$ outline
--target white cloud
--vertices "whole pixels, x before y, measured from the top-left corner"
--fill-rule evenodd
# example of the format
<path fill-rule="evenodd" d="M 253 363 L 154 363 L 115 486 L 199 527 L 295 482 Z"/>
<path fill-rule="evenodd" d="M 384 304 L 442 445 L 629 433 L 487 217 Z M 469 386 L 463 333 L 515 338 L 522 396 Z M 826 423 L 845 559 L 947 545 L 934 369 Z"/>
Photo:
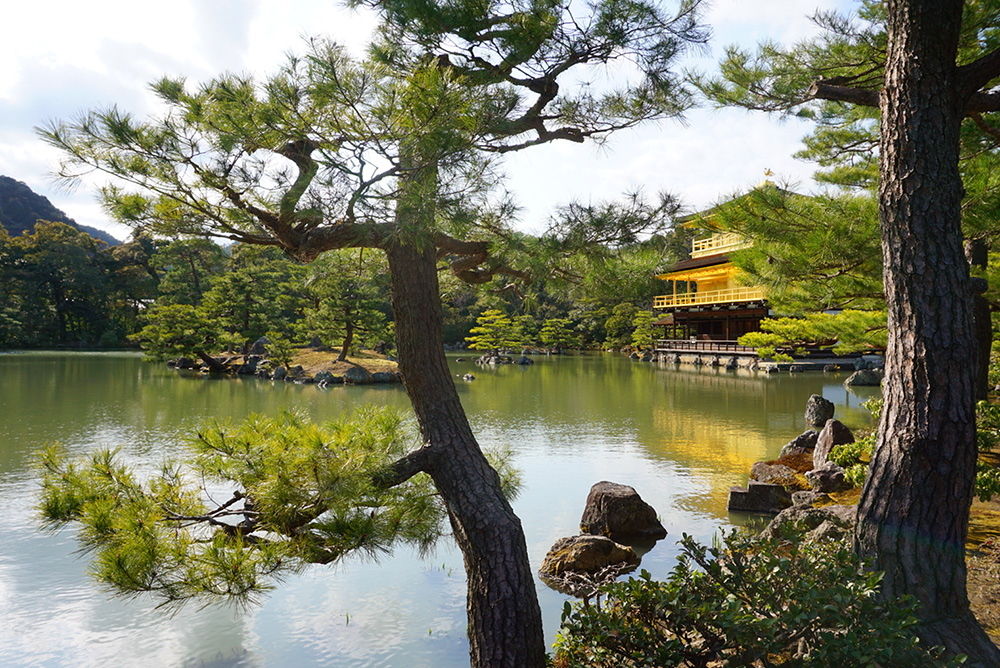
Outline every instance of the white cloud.
<path fill-rule="evenodd" d="M 86 3 L 51 0 L 38 0 L 5 8 L 5 20 L 0 26 L 0 172 L 27 183 L 79 222 L 122 234 L 122 228 L 109 222 L 94 200 L 93 191 L 83 187 L 70 195 L 52 186 L 49 176 L 58 158 L 34 136 L 33 127 L 49 120 L 70 118 L 84 110 L 114 104 L 141 117 L 156 107 L 147 83 L 167 74 L 200 81 L 225 71 L 265 74 L 280 65 L 286 52 L 303 51 L 303 38 L 326 35 L 360 53 L 375 23 L 370 15 L 343 10 L 334 0 L 298 0 L 292 4 L 269 0 L 179 0 L 168 5 L 120 0 L 96 0 Z M 635 187 L 674 192 L 695 208 L 712 203 L 719 196 L 759 182 L 765 168 L 807 183 L 811 168 L 790 158 L 807 127 L 797 123 L 780 124 L 764 116 L 732 111 L 716 113 L 696 111 L 685 126 L 669 122 L 616 136 L 607 148 L 563 144 L 532 149 L 509 160 L 510 187 L 526 207 L 525 225 L 536 230 L 555 205 L 571 200 L 609 198 Z M 806 16 L 815 10 L 850 7 L 848 0 L 817 0 L 806 4 L 795 0 L 715 0 L 706 18 L 714 26 L 713 55 L 697 60 L 703 67 L 711 67 L 724 45 L 736 41 L 750 46 L 767 37 L 790 43 L 816 31 Z"/>

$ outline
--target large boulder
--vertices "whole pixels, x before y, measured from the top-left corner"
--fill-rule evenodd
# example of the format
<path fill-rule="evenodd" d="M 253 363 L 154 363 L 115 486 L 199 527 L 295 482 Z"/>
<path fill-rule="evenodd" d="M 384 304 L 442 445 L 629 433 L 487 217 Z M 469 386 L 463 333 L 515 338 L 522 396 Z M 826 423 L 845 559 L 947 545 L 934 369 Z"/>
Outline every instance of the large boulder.
<path fill-rule="evenodd" d="M 330 370 L 321 370 L 314 375 L 314 382 L 321 387 L 325 387 L 332 384 L 338 384 L 343 383 L 343 378 L 335 375 Z"/>
<path fill-rule="evenodd" d="M 808 398 L 805 414 L 805 421 L 807 426 L 819 429 L 823 428 L 827 421 L 834 417 L 834 403 L 819 395 L 813 394 Z"/>
<path fill-rule="evenodd" d="M 806 473 L 805 476 L 813 491 L 821 493 L 833 493 L 847 490 L 853 486 L 847 479 L 846 481 L 845 470 L 831 461 L 827 461 L 824 465 Z"/>
<path fill-rule="evenodd" d="M 750 480 L 746 488 L 737 486 L 731 487 L 727 504 L 727 510 L 731 511 L 775 514 L 792 505 L 791 496 L 781 485 Z"/>
<path fill-rule="evenodd" d="M 247 352 L 248 355 L 256 355 L 263 356 L 267 354 L 266 346 L 271 343 L 266 336 L 262 336 L 251 345 Z"/>
<path fill-rule="evenodd" d="M 396 383 L 401 382 L 398 374 L 393 372 L 388 372 L 382 371 L 371 374 L 371 382 L 384 384 L 387 383 Z"/>
<path fill-rule="evenodd" d="M 855 439 L 850 429 L 838 421 L 832 419 L 827 421 L 817 439 L 816 445 L 813 451 L 813 468 L 818 469 L 824 467 L 828 460 L 830 452 L 835 445 L 839 445 L 853 443 Z"/>
<path fill-rule="evenodd" d="M 272 379 L 277 381 L 284 380 L 288 375 L 288 371 L 286 367 L 282 366 L 279 366 L 274 369 L 272 376 L 271 375 Z"/>
<path fill-rule="evenodd" d="M 828 494 L 811 490 L 806 491 L 796 491 L 791 494 L 793 506 L 812 506 L 818 503 L 831 503 L 831 498 Z"/>
<path fill-rule="evenodd" d="M 810 485 L 800 473 L 787 465 L 775 462 L 758 461 L 751 467 L 750 478 L 756 481 L 780 485 L 790 492 L 809 489 Z"/>
<path fill-rule="evenodd" d="M 636 552 L 630 547 L 619 544 L 605 536 L 591 535 L 578 535 L 557 540 L 546 555 L 539 570 L 539 575 L 543 577 L 556 577 L 572 573 L 581 573 L 592 574 L 614 565 L 619 565 L 635 567 L 639 564 L 640 559 Z"/>
<path fill-rule="evenodd" d="M 846 386 L 880 386 L 882 382 L 884 374 L 882 370 L 878 369 L 864 369 L 853 372 L 843 383 Z"/>
<path fill-rule="evenodd" d="M 601 481 L 593 485 L 588 495 L 580 525 L 582 533 L 607 536 L 613 539 L 647 539 L 658 540 L 666 536 L 667 532 L 657 518 L 655 510 L 640 498 L 635 489 L 629 486 L 605 481 Z"/>
<path fill-rule="evenodd" d="M 856 507 L 852 506 L 834 505 L 818 508 L 802 505 L 797 505 L 781 511 L 765 528 L 761 535 L 767 538 L 779 537 L 785 530 L 793 526 L 806 531 L 807 540 L 816 541 L 842 537 L 852 531 L 856 516 Z"/>
<path fill-rule="evenodd" d="M 785 445 L 780 452 L 779 457 L 798 455 L 812 451 L 815 447 L 819 432 L 814 430 L 808 430 Z"/>
<path fill-rule="evenodd" d="M 534 360 L 531 359 L 525 355 L 523 355 L 516 360 L 516 364 L 521 365 L 530 365 L 534 364 Z"/>
<path fill-rule="evenodd" d="M 347 369 L 343 376 L 345 384 L 363 384 L 372 382 L 371 373 L 363 368 L 354 366 Z"/>
<path fill-rule="evenodd" d="M 263 358 L 258 355 L 248 355 L 245 359 L 244 363 L 237 368 L 237 374 L 242 375 L 255 375 L 257 372 L 258 366 Z"/>

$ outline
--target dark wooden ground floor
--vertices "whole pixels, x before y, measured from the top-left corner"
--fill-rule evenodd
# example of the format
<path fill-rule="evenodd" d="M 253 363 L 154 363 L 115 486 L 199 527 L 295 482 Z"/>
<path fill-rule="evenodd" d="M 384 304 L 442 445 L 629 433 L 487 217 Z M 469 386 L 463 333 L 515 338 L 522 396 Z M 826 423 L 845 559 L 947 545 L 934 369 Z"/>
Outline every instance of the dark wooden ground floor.
<path fill-rule="evenodd" d="M 760 322 L 769 315 L 769 311 L 761 301 L 745 304 L 725 304 L 713 306 L 679 307 L 671 310 L 655 321 L 654 325 L 663 327 L 663 338 L 670 340 L 690 340 L 735 342 L 739 337 L 751 332 L 760 331 Z"/>

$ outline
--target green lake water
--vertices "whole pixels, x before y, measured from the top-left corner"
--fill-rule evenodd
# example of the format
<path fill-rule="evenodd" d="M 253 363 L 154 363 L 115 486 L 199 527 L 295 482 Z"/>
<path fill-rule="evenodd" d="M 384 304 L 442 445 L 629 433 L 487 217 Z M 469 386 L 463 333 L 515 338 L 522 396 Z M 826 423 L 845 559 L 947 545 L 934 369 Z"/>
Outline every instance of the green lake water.
<path fill-rule="evenodd" d="M 252 379 L 187 378 L 131 354 L 29 353 L 0 356 L 0 666 L 167 666 L 258 667 L 363 666 L 455 668 L 468 665 L 462 559 L 453 544 L 444 541 L 426 561 L 404 550 L 375 562 L 351 561 L 335 567 L 314 567 L 278 585 L 257 608 L 185 607 L 171 617 L 147 599 L 117 600 L 90 580 L 71 529 L 54 534 L 38 531 L 33 509 L 38 490 L 31 464 L 32 453 L 54 441 L 79 454 L 104 446 L 119 446 L 127 457 L 153 465 L 181 451 L 184 435 L 207 420 L 294 408 L 322 421 L 366 402 L 409 408 L 401 386 L 320 388 Z M 806 429 L 803 416 L 807 396 L 819 393 L 837 404 L 837 417 L 853 428 L 869 423 L 862 403 L 873 391 L 851 394 L 841 386 L 846 374 L 776 374 L 639 363 L 614 354 L 561 357 L 537 357 L 535 366 L 482 368 L 450 358 L 454 374 L 474 373 L 476 381 L 457 380 L 465 408 L 483 446 L 508 444 L 523 475 L 523 491 L 513 505 L 524 525 L 532 565 L 536 568 L 555 539 L 576 533 L 589 487 L 601 479 L 632 485 L 657 511 L 670 535 L 644 556 L 642 567 L 658 577 L 673 567 L 682 532 L 708 542 L 718 529 L 746 521 L 724 509 L 729 486 L 745 483 L 752 462 L 776 456 L 782 445 Z M 565 597 L 537 583 L 549 643 L 554 639 Z"/>

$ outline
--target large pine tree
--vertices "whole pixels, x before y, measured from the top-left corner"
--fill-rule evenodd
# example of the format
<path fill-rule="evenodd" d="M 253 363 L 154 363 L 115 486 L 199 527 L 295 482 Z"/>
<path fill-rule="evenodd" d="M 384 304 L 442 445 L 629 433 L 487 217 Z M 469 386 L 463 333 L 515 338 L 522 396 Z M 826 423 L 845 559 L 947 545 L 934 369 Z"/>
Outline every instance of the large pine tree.
<path fill-rule="evenodd" d="M 958 165 L 963 119 L 970 115 L 988 126 L 1000 103 L 992 88 L 1000 70 L 996 36 L 1000 21 L 993 3 L 965 3 L 960 0 L 890 0 L 884 3 L 866 2 L 862 9 L 874 27 L 860 31 L 849 21 L 830 15 L 819 17 L 832 31 L 832 37 L 787 51 L 767 44 L 756 58 L 732 52 L 728 69 L 729 85 L 706 87 L 721 99 L 757 108 L 790 109 L 818 99 L 879 109 L 878 192 L 885 293 L 889 324 L 884 405 L 872 467 L 859 505 L 855 547 L 876 569 L 885 571 L 884 596 L 915 595 L 922 603 L 920 637 L 970 656 L 972 665 L 1000 666 L 1000 654 L 970 613 L 966 591 L 965 542 L 975 477 L 976 449 L 974 414 L 976 351 L 971 300 L 976 289 L 963 248 L 961 203 L 964 192 Z"/>
<path fill-rule="evenodd" d="M 542 265 L 536 252 L 518 257 L 506 252 L 501 218 L 475 205 L 496 175 L 493 156 L 560 139 L 581 142 L 648 120 L 679 115 L 692 101 L 669 68 L 687 44 L 706 39 L 697 22 L 697 0 L 682 0 L 676 15 L 641 0 L 604 0 L 590 4 L 587 18 L 553 0 L 471 3 L 371 0 L 383 20 L 373 59 L 355 63 L 335 46 L 317 42 L 311 52 L 265 82 L 225 76 L 191 92 L 179 81 L 163 80 L 153 87 L 170 110 L 160 118 L 141 123 L 113 108 L 43 130 L 43 137 L 64 152 L 63 175 L 69 178 L 94 170 L 116 177 L 102 192 L 116 217 L 138 229 L 226 238 L 246 243 L 276 246 L 298 260 L 310 261 L 329 249 L 355 247 L 381 248 L 388 260 L 400 371 L 417 419 L 424 446 L 400 459 L 378 482 L 390 486 L 426 471 L 442 496 L 467 571 L 470 652 L 473 666 L 540 667 L 546 664 L 541 619 L 521 525 L 503 494 L 500 479 L 481 452 L 462 407 L 443 354 L 438 273 L 444 266 L 464 281 L 482 283 L 501 275 L 521 281 Z M 624 59 L 635 76 L 629 84 L 602 93 L 587 85 L 567 92 L 560 82 L 583 68 L 603 66 Z M 567 236 L 575 245 L 596 238 L 630 238 L 665 209 L 653 206 L 640 215 L 591 228 L 584 219 Z"/>

